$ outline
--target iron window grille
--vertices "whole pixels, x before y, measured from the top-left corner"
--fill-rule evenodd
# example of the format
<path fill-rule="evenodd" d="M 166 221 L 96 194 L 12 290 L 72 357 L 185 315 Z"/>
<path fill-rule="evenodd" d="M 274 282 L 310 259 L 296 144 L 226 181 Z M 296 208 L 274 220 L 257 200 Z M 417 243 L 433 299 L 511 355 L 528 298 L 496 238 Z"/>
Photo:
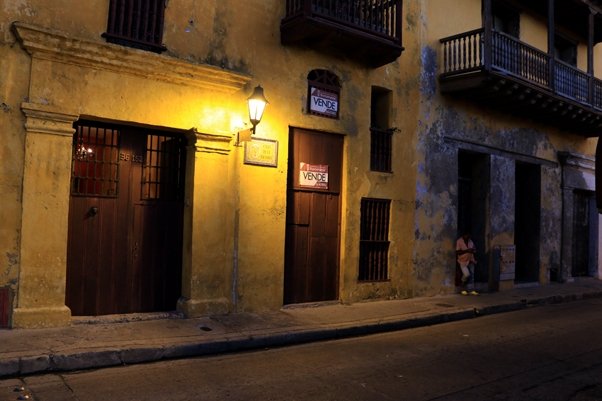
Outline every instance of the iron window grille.
<path fill-rule="evenodd" d="M 382 199 L 363 198 L 361 201 L 361 219 L 360 236 L 359 281 L 383 281 L 388 280 L 388 252 L 390 243 L 388 239 L 390 212 L 390 200 Z"/>
<path fill-rule="evenodd" d="M 83 196 L 116 197 L 118 193 L 119 159 L 119 143 L 120 131 L 115 128 L 90 125 L 78 122 L 73 139 L 72 158 L 71 194 Z"/>
<path fill-rule="evenodd" d="M 371 130 L 370 167 L 371 171 L 386 172 L 392 172 L 392 129 L 381 129 L 372 127 Z"/>
<path fill-rule="evenodd" d="M 159 53 L 165 51 L 166 47 L 162 44 L 164 23 L 165 0 L 110 0 L 107 30 L 102 36 L 109 42 L 125 46 L 132 47 Z"/>
<path fill-rule="evenodd" d="M 142 183 L 142 198 L 146 200 L 178 200 L 183 197 L 184 181 L 184 138 L 180 137 L 157 135 L 149 134 L 147 137 L 147 142 L 145 158 L 143 166 Z"/>

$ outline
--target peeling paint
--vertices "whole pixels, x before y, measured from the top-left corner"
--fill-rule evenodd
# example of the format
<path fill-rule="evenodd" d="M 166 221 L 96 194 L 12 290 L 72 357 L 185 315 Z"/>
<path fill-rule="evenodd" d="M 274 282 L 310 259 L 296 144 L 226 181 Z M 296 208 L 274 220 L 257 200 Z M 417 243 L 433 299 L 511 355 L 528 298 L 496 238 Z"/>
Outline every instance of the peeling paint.
<path fill-rule="evenodd" d="M 437 54 L 436 50 L 427 46 L 422 48 L 421 57 L 422 68 L 420 78 L 420 88 L 421 92 L 427 99 L 432 97 L 435 95 L 437 88 L 437 82 L 436 78 L 438 69 L 437 62 Z"/>
<path fill-rule="evenodd" d="M 227 54 L 226 41 L 228 33 L 228 28 L 227 23 L 223 18 L 227 13 L 216 10 L 213 21 L 213 32 L 211 36 L 210 47 L 209 51 L 204 60 L 205 63 L 240 72 L 247 72 L 248 68 L 245 62 L 241 59 L 235 60 L 228 58 Z M 218 8 L 224 6 L 218 5 Z"/>
<path fill-rule="evenodd" d="M 411 31 L 415 30 L 417 26 L 417 19 L 415 14 L 410 12 L 406 14 L 406 30 Z"/>

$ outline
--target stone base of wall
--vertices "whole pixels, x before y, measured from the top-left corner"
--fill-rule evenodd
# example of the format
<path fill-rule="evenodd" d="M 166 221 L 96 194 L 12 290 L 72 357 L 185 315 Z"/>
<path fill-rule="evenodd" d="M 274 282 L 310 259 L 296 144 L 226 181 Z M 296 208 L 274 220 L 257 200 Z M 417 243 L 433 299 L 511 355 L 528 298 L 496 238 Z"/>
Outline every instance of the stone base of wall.
<path fill-rule="evenodd" d="M 499 291 L 513 290 L 512 289 L 514 288 L 514 281 L 512 280 L 503 280 L 499 282 Z"/>
<path fill-rule="evenodd" d="M 15 308 L 13 312 L 12 325 L 13 328 L 37 328 L 60 327 L 69 326 L 71 322 L 71 310 L 65 306 L 60 306 L 56 307 L 26 308 Z"/>
<path fill-rule="evenodd" d="M 194 299 L 180 298 L 177 305 L 177 311 L 183 313 L 188 318 L 196 317 L 219 314 L 227 314 L 230 310 L 230 303 L 228 299 L 221 297 L 223 298 L 211 299 L 203 299 L 205 300 Z"/>

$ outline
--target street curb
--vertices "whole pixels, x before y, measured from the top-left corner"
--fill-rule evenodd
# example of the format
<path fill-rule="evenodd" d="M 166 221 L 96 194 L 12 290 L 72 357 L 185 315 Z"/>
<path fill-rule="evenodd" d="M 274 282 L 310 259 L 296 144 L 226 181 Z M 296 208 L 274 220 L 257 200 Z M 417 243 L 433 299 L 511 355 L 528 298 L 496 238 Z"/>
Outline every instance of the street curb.
<path fill-rule="evenodd" d="M 81 370 L 171 360 L 183 358 L 215 355 L 236 352 L 279 347 L 362 336 L 428 326 L 473 318 L 477 316 L 473 307 L 461 310 L 418 317 L 359 322 L 352 324 L 304 329 L 246 336 L 238 336 L 226 339 L 165 346 L 89 351 L 23 357 L 0 361 L 0 379 L 18 376 Z"/>
<path fill-rule="evenodd" d="M 198 357 L 269 348 L 273 348 L 376 334 L 434 325 L 449 322 L 469 319 L 476 317 L 473 308 L 447 313 L 435 314 L 427 316 L 366 323 L 358 322 L 354 324 L 313 328 L 246 336 L 237 336 L 232 338 L 165 346 L 102 350 L 21 357 L 0 361 L 0 379 L 24 375 L 73 371 L 178 359 L 189 357 Z"/>
<path fill-rule="evenodd" d="M 229 337 L 213 340 L 163 346 L 149 347 L 112 348 L 92 351 L 84 350 L 78 352 L 45 354 L 36 356 L 17 357 L 0 360 L 0 378 L 5 379 L 18 376 L 82 370 L 179 359 L 187 357 L 196 357 L 295 345 L 397 331 L 434 325 L 520 310 L 536 306 L 570 302 L 583 299 L 602 298 L 602 290 L 591 293 L 559 295 L 547 297 L 476 308 L 472 307 L 415 317 L 395 317 L 377 320 L 361 321 L 340 325 L 319 326 L 315 327 L 249 335 L 233 335 Z"/>

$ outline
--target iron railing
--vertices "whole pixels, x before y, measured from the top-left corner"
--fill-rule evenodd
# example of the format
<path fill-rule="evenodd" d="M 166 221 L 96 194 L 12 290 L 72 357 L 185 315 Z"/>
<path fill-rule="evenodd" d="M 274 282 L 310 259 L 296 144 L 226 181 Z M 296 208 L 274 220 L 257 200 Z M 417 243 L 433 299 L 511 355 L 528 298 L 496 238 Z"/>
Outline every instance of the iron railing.
<path fill-rule="evenodd" d="M 602 110 L 602 81 L 582 71 L 575 67 L 555 58 L 544 52 L 501 32 L 493 31 L 488 39 L 485 34 L 485 30 L 483 28 L 452 36 L 439 40 L 442 44 L 442 78 L 478 71 L 498 71 L 539 86 L 553 93 Z"/>
<path fill-rule="evenodd" d="M 285 20 L 302 16 L 320 18 L 387 39 L 399 42 L 401 36 L 402 0 L 286 0 L 286 15 Z"/>

